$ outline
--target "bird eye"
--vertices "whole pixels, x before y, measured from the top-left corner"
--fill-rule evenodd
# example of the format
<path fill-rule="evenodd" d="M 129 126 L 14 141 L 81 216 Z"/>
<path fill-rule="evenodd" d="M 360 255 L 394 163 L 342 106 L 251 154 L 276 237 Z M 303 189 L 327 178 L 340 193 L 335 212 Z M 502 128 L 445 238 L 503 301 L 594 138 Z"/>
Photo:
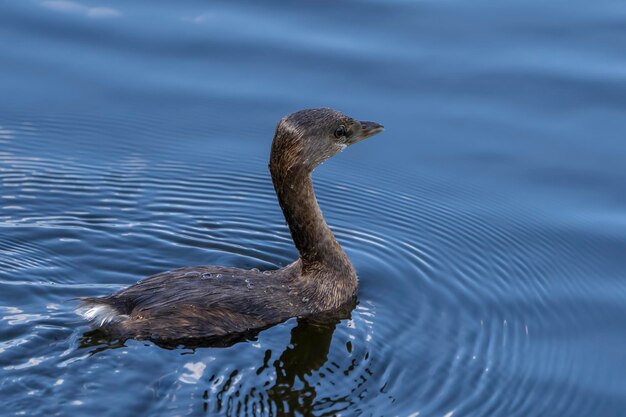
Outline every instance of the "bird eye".
<path fill-rule="evenodd" d="M 346 129 L 344 125 L 342 125 L 336 129 L 334 133 L 334 135 L 337 139 L 338 138 L 346 136 Z"/>

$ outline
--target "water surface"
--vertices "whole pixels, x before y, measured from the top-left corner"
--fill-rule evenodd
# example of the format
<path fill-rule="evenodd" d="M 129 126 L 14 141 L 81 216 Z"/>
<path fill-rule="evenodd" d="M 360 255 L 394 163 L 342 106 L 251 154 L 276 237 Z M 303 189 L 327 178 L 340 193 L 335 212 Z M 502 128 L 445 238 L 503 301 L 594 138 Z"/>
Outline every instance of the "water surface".
<path fill-rule="evenodd" d="M 0 357 L 0 415 L 119 416 L 275 415 L 356 416 L 622 416 L 626 407 L 626 167 L 626 54 L 626 7 L 622 2 L 462 1 L 152 2 L 37 0 L 0 2 Z M 146 341 L 109 342 L 74 314 L 74 297 L 104 295 L 156 272 L 188 265 L 211 264 L 264 269 L 283 267 L 297 256 L 274 196 L 266 163 L 274 127 L 281 116 L 303 107 L 330 106 L 353 116 L 385 123 L 386 131 L 327 162 L 313 175 L 319 201 L 328 221 L 360 274 L 359 303 L 350 318 L 323 327 L 290 321 L 262 332 L 256 339 L 226 348 L 164 349 Z"/>

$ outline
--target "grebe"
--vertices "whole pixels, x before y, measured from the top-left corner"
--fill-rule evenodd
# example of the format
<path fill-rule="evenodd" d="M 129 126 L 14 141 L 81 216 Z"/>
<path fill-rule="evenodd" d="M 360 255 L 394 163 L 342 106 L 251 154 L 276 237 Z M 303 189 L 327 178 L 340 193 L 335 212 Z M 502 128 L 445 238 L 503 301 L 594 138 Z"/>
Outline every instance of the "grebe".
<path fill-rule="evenodd" d="M 249 270 L 217 266 L 201 266 L 187 267 L 161 273 L 148 277 L 127 288 L 108 296 L 96 298 L 83 298 L 77 311 L 95 327 L 104 329 L 121 338 L 155 339 L 163 341 L 211 339 L 235 337 L 260 330 L 294 317 L 306 317 L 340 311 L 347 305 L 354 304 L 357 286 L 357 273 L 326 223 L 315 198 L 311 176 L 312 171 L 324 161 L 351 145 L 382 131 L 384 126 L 374 122 L 358 121 L 331 109 L 322 108 L 302 110 L 282 118 L 276 128 L 270 155 L 269 168 L 278 200 L 300 258 L 284 268 L 269 271 Z"/>

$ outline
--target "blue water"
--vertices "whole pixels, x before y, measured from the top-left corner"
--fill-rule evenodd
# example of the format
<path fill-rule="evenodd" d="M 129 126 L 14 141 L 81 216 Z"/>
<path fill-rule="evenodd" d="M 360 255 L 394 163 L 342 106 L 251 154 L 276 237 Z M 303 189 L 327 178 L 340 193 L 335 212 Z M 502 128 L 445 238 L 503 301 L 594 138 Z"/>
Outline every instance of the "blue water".
<path fill-rule="evenodd" d="M 0 10 L 0 416 L 62 416 L 335 415 L 348 416 L 624 416 L 626 412 L 626 80 L 626 5 L 621 1 L 405 1 L 225 2 L 4 0 Z M 382 122 L 387 131 L 344 152 L 320 167 L 313 177 L 321 207 L 360 275 L 359 303 L 350 318 L 330 327 L 305 326 L 294 319 L 261 332 L 257 339 L 225 348 L 165 349 L 145 341 L 113 341 L 94 333 L 74 312 L 74 297 L 106 295 L 150 274 L 187 265 L 212 264 L 265 269 L 284 266 L 297 256 L 273 193 L 266 162 L 275 124 L 283 115 L 304 107 L 331 106 L 354 117 Z"/>

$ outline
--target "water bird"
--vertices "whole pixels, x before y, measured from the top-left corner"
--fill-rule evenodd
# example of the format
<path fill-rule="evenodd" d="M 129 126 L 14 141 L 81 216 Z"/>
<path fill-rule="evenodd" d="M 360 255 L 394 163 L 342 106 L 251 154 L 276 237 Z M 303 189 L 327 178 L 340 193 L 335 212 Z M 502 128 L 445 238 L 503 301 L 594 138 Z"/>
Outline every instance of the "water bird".
<path fill-rule="evenodd" d="M 180 268 L 150 276 L 125 289 L 104 297 L 81 298 L 77 311 L 96 328 L 110 332 L 120 338 L 150 339 L 164 341 L 222 340 L 235 339 L 279 323 L 293 317 L 305 318 L 317 315 L 330 315 L 354 305 L 358 280 L 355 269 L 325 221 L 315 196 L 311 176 L 314 169 L 328 159 L 348 147 L 384 130 L 380 123 L 356 120 L 332 109 L 318 108 L 298 111 L 282 118 L 276 127 L 270 154 L 269 167 L 276 195 L 292 237 L 300 256 L 296 261 L 280 269 L 263 271 L 220 266 L 197 266 Z"/>

